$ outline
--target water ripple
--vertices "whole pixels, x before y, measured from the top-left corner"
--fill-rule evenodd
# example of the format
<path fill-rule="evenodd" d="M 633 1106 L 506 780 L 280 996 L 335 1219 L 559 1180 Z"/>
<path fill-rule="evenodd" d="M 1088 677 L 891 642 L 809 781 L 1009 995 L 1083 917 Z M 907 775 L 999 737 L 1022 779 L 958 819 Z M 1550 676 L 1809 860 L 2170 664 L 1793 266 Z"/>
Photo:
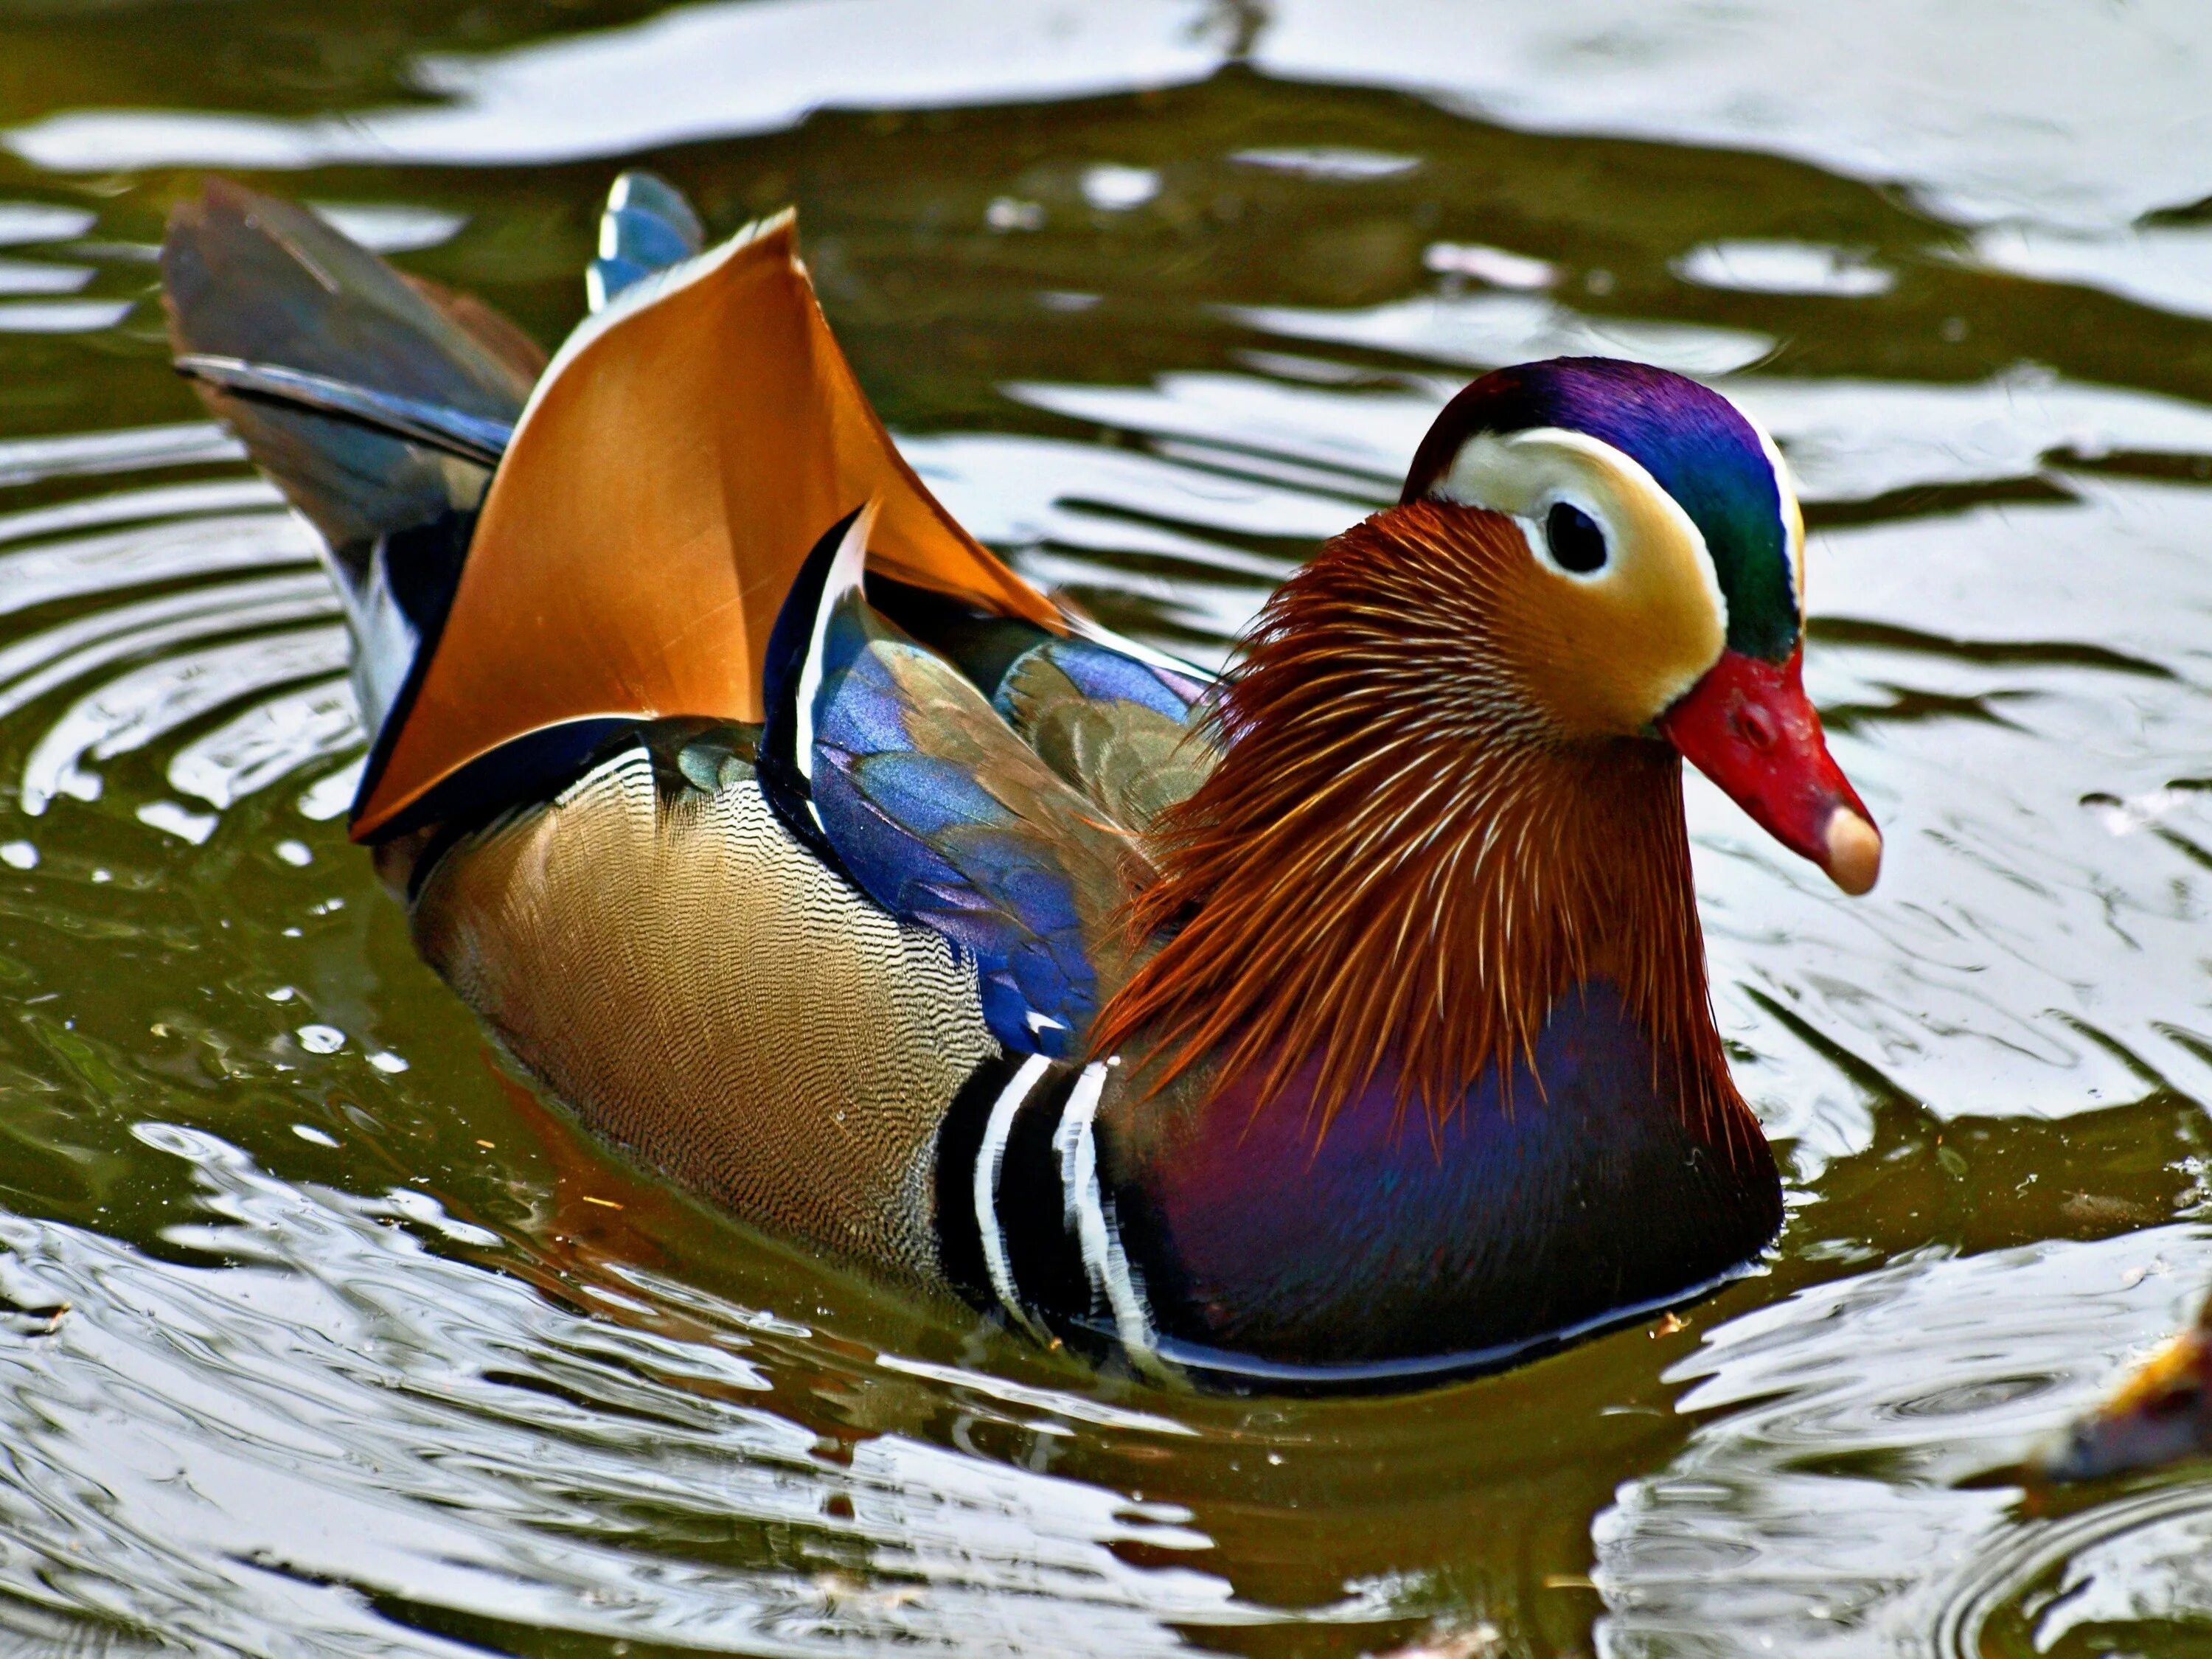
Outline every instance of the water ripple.
<path fill-rule="evenodd" d="M 2051 1243 L 1960 1259 L 1934 1251 L 1802 1293 L 1720 1327 L 1669 1377 L 1693 1384 L 1677 1408 L 1701 1419 L 1687 1446 L 1663 1471 L 1626 1484 L 1592 1528 L 1608 1613 L 1601 1633 L 1607 1659 L 1678 1655 L 1924 1655 L 1935 1659 L 2045 1650 L 2064 1628 L 2108 1617 L 2119 1586 L 2144 1587 L 2153 1533 L 2169 1547 L 2212 1525 L 2212 1491 L 2201 1483 L 2101 1504 L 2073 1516 L 2045 1517 L 2012 1486 L 1970 1484 L 2004 1468 L 2096 1397 L 2122 1364 L 2168 1331 L 2212 1266 L 2212 1232 L 2174 1225 L 2087 1244 Z M 1983 1636 L 2008 1620 L 2035 1631 L 2033 1646 L 1986 1645 Z M 2166 1574 L 2179 1604 L 2189 1574 Z M 2065 1610 L 2047 1591 L 2059 1579 Z"/>
<path fill-rule="evenodd" d="M 135 528 L 40 544 L 0 556 L 0 615 L 45 604 L 180 578 L 310 562 L 316 552 L 306 527 L 287 516 L 266 513 L 169 518 L 180 492 L 149 491 L 133 503 L 133 517 L 141 512 L 157 521 Z M 204 501 L 214 492 L 203 488 L 189 493 Z M 21 517 L 61 520 L 59 513 Z M 222 495 L 235 495 L 236 486 L 222 486 Z M 10 526 L 0 521 L 0 540 Z"/>
<path fill-rule="evenodd" d="M 63 477 L 101 475 L 163 466 L 204 465 L 242 459 L 244 447 L 214 422 L 198 422 L 0 441 L 0 489 Z"/>
<path fill-rule="evenodd" d="M 366 742 L 353 690 L 346 678 L 338 677 L 256 703 L 229 721 L 181 747 L 168 763 L 167 778 L 172 787 L 221 809 L 326 757 L 349 751 Z"/>
<path fill-rule="evenodd" d="M 1178 1565 L 1133 1567 L 1117 1551 L 1181 1556 L 1208 1547 L 1182 1511 L 888 1433 L 863 1437 L 842 1462 L 823 1459 L 818 1436 L 763 1405 L 759 1316 L 691 1290 L 680 1308 L 689 1337 L 560 1310 L 519 1280 L 432 1254 L 416 1235 L 441 1236 L 434 1200 L 362 1199 L 272 1180 L 236 1149 L 204 1132 L 155 1122 L 138 1136 L 192 1169 L 207 1218 L 168 1228 L 169 1248 L 205 1265 L 183 1271 L 103 1236 L 55 1223 L 0 1216 L 0 1292 L 17 1309 L 69 1308 L 46 1334 L 0 1344 L 0 1429 L 12 1466 L 0 1492 L 17 1544 L 0 1552 L 0 1597 L 85 1629 L 125 1606 L 132 1635 L 213 1653 L 258 1651 L 276 1596 L 297 1638 L 317 1651 L 388 1652 L 395 1604 L 708 1651 L 804 1655 L 887 1650 L 970 1654 L 1151 1654 L 1180 1648 L 1174 1626 L 1250 1619 L 1218 1577 Z M 1070 1404 L 1035 1390 L 1030 1412 Z M 96 1480 L 82 1461 L 99 1446 Z"/>

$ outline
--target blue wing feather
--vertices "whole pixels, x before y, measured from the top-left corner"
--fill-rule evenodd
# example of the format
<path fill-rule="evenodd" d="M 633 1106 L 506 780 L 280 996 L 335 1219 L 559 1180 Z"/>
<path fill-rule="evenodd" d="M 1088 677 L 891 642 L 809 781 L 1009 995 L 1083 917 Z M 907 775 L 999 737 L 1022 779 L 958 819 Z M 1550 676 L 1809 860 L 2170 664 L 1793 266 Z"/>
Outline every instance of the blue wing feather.
<path fill-rule="evenodd" d="M 1032 648 L 1009 670 L 993 700 L 994 708 L 1010 720 L 1016 717 L 1015 689 L 1021 678 L 1020 671 L 1035 663 L 1048 663 L 1060 670 L 1085 700 L 1101 702 L 1127 702 L 1181 723 L 1208 688 L 1204 679 L 1150 664 L 1090 640 L 1071 637 L 1047 641 Z"/>
<path fill-rule="evenodd" d="M 621 291 L 647 276 L 699 253 L 703 244 L 703 228 L 685 197 L 650 172 L 633 171 L 621 174 L 611 189 L 600 223 L 599 252 L 586 275 L 589 309 L 597 313 Z"/>
<path fill-rule="evenodd" d="M 1079 1051 L 1101 1001 L 1101 946 L 1115 942 L 1109 912 L 1118 899 L 1127 850 L 1107 829 L 1085 822 L 1080 800 L 1042 766 L 949 664 L 894 633 L 853 593 L 823 634 L 823 673 L 817 698 L 812 799 L 821 826 L 854 882 L 885 909 L 937 931 L 976 959 L 987 1023 L 1010 1049 L 1068 1058 Z"/>
<path fill-rule="evenodd" d="M 1119 914 L 1133 885 L 1149 874 L 1132 836 L 1060 777 L 952 665 L 902 632 L 866 602 L 861 556 L 872 515 L 863 507 L 826 532 L 802 566 L 772 631 L 763 670 L 767 710 L 757 771 L 769 805 L 794 834 L 888 913 L 935 931 L 975 962 L 986 1024 L 1008 1049 L 1069 1059 L 1083 1052 L 1095 1014 L 1127 970 L 1129 949 Z"/>

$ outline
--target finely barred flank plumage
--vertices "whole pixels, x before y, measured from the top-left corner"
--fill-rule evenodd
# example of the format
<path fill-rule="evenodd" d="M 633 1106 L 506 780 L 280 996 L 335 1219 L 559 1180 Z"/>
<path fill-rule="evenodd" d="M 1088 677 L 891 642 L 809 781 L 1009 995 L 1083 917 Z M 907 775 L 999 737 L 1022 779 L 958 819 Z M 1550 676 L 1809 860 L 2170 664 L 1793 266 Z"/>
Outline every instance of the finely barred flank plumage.
<path fill-rule="evenodd" d="M 1226 685 L 1092 623 L 1035 588 L 962 530 L 899 455 L 835 343 L 784 214 L 712 246 L 679 194 L 629 174 L 610 198 L 584 321 L 546 366 L 480 306 L 418 289 L 306 211 L 219 184 L 175 215 L 162 262 L 178 362 L 328 540 L 373 740 L 350 827 L 408 910 L 416 945 L 536 1078 L 597 1131 L 701 1195 L 800 1245 L 1144 1374 L 1250 1389 L 1391 1386 L 1498 1367 L 1702 1293 L 1758 1256 L 1783 1215 L 1775 1164 L 1729 1077 L 1710 1009 L 1680 802 L 1685 757 L 1850 892 L 1873 884 L 1881 839 L 1831 758 L 1800 682 L 1802 526 L 1779 452 L 1733 404 L 1683 377 L 1621 362 L 1565 358 L 1483 377 L 1452 400 L 1419 451 L 1402 504 L 1341 535 L 1277 595 Z"/>
<path fill-rule="evenodd" d="M 1519 531 L 1499 515 L 1423 501 L 1375 516 L 1338 538 L 1273 597 L 1254 633 L 1246 662 L 1218 694 L 1215 720 L 1233 739 L 1210 779 L 1154 825 L 1146 846 L 1164 875 L 1134 905 L 1135 931 L 1171 934 L 1108 1009 L 1093 1039 L 1099 1054 L 1136 1043 L 1167 1053 L 1154 1086 L 1209 1057 L 1219 1079 L 1257 1071 L 1263 1108 L 1314 1055 L 1321 1066 L 1305 1109 L 1322 1131 L 1338 1108 L 1395 1059 L 1401 1103 L 1448 1115 L 1486 1071 L 1534 1060 L 1537 1036 L 1559 995 L 1595 977 L 1613 981 L 1673 1075 L 1655 1081 L 1731 1146 L 1756 1139 L 1756 1127 L 1729 1081 L 1709 1006 L 1674 750 L 1656 739 L 1572 734 L 1545 714 L 1516 664 L 1515 588 L 1531 578 Z"/>

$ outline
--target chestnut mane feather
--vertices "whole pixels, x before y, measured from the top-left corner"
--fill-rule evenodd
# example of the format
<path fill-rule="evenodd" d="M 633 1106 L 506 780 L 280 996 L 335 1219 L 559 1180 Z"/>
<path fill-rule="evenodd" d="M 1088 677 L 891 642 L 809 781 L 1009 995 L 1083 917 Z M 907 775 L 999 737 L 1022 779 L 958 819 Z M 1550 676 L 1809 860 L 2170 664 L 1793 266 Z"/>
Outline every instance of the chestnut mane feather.
<path fill-rule="evenodd" d="M 1250 1074 L 1263 1109 L 1317 1057 L 1310 1112 L 1320 1127 L 1378 1076 L 1395 1069 L 1399 1103 L 1448 1115 L 1493 1066 L 1508 1085 L 1560 994 L 1593 978 L 1609 978 L 1645 1031 L 1685 1114 L 1730 1146 L 1756 1145 L 1758 1130 L 1729 1079 L 1711 1012 L 1674 752 L 1656 739 L 1569 738 L 1525 694 L 1516 672 L 1516 642 L 1500 630 L 1501 598 L 1530 568 L 1518 531 L 1502 516 L 1419 501 L 1376 515 L 1338 538 L 1272 599 L 1213 711 L 1226 752 L 1206 783 L 1154 824 L 1146 849 L 1160 876 L 1132 904 L 1137 937 L 1164 937 L 1099 1017 L 1095 1052 L 1141 1044 L 1163 1058 L 1148 1073 L 1153 1090 L 1203 1062 L 1215 1084 Z"/>

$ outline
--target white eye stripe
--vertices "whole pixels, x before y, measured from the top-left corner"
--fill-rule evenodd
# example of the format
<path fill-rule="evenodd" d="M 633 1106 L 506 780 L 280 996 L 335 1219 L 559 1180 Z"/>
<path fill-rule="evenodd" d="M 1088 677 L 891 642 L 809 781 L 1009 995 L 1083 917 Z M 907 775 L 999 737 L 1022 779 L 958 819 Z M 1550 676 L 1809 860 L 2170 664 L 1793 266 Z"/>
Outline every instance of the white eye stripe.
<path fill-rule="evenodd" d="M 1506 434 L 1479 434 L 1464 443 L 1429 493 L 1432 497 L 1504 514 L 1516 520 L 1542 568 L 1565 579 L 1595 586 L 1620 579 L 1639 539 L 1657 532 L 1681 544 L 1725 636 L 1729 617 L 1727 601 L 1703 534 L 1682 507 L 1640 462 L 1611 444 L 1571 429 L 1539 427 Z M 1589 514 L 1607 539 L 1608 556 L 1604 563 L 1589 574 L 1565 570 L 1551 556 L 1541 517 L 1557 500 L 1565 500 Z"/>
<path fill-rule="evenodd" d="M 1642 734 L 1718 660 L 1726 648 L 1727 607 L 1706 541 L 1683 507 L 1635 459 L 1601 440 L 1562 428 L 1536 428 L 1508 434 L 1482 434 L 1463 443 L 1431 496 L 1510 517 L 1522 529 L 1528 559 L 1501 591 L 1501 637 L 1512 660 L 1516 687 L 1529 708 L 1568 737 Z M 1587 514 L 1607 542 L 1603 562 L 1589 571 L 1564 568 L 1551 542 L 1547 518 L 1562 501 Z M 1568 559 L 1582 563 L 1595 554 L 1583 536 L 1569 544 Z"/>

